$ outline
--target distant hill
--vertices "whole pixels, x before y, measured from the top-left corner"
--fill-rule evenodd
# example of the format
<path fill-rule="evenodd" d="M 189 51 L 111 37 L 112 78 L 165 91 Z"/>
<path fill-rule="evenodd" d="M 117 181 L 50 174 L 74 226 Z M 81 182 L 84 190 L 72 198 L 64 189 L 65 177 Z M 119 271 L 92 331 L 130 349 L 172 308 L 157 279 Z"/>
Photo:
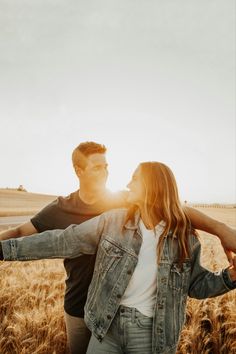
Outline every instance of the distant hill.
<path fill-rule="evenodd" d="M 14 189 L 0 189 L 0 216 L 24 215 L 32 215 L 36 213 L 46 205 L 56 198 L 58 196 L 43 194 L 31 193 L 20 190 Z"/>

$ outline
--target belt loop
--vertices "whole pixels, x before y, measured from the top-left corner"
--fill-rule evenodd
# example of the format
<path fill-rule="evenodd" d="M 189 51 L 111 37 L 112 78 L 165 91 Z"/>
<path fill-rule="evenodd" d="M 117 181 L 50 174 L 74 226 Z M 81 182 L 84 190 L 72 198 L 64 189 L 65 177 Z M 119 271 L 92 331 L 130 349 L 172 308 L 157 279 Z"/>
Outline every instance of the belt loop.
<path fill-rule="evenodd" d="M 135 322 L 135 313 L 136 309 L 134 308 L 132 308 L 131 315 L 131 321 L 133 325 Z"/>

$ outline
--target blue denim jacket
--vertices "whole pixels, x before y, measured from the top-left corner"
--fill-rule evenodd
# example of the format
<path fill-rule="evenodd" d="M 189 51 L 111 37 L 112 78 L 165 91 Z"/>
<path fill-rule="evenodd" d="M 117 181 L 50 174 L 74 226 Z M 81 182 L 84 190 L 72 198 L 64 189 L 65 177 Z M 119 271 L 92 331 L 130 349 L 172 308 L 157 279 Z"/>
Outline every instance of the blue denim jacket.
<path fill-rule="evenodd" d="M 136 213 L 133 221 L 129 221 L 124 225 L 127 213 L 126 209 L 118 209 L 107 212 L 80 225 L 72 225 L 65 230 L 50 230 L 36 235 L 2 241 L 4 260 L 31 260 L 47 258 L 73 258 L 83 254 L 97 254 L 93 278 L 89 288 L 85 311 L 85 322 L 93 334 L 101 341 L 106 334 L 118 309 L 122 297 L 135 269 L 142 240 L 138 225 L 140 214 Z M 153 353 L 175 353 L 180 333 L 184 323 L 186 302 L 188 296 L 200 299 L 216 296 L 226 293 L 233 287 L 227 272 L 212 273 L 200 265 L 200 244 L 198 238 L 194 235 L 189 235 L 189 243 L 192 256 L 184 262 L 182 268 L 179 267 L 176 236 L 170 233 L 165 239 L 162 256 L 158 266 L 156 302 L 153 317 L 153 334 L 152 341 Z"/>

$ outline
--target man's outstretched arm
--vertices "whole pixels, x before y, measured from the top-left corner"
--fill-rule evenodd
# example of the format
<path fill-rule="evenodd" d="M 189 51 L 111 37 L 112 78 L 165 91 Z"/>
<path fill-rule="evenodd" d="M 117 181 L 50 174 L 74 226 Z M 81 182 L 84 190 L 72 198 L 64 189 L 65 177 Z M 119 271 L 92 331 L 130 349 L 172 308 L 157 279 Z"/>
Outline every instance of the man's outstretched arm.
<path fill-rule="evenodd" d="M 216 236 L 219 238 L 229 261 L 232 265 L 233 256 L 232 252 L 236 253 L 236 230 L 228 226 L 224 223 L 216 220 L 197 210 L 193 208 L 189 207 L 185 207 L 185 210 L 188 216 L 189 217 L 194 228 L 201 230 Z"/>
<path fill-rule="evenodd" d="M 16 227 L 0 232 L 0 241 L 2 240 L 6 240 L 12 238 L 16 238 L 24 236 L 29 236 L 38 233 L 38 231 L 30 221 Z"/>

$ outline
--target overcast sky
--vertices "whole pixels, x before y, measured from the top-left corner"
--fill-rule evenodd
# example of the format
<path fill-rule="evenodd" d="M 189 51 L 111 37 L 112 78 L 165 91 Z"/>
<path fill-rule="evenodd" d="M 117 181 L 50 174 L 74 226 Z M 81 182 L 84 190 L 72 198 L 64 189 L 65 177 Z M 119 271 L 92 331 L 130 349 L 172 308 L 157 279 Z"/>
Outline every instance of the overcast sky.
<path fill-rule="evenodd" d="M 109 188 L 119 189 L 125 186 L 138 162 L 148 160 L 162 161 L 171 167 L 176 176 L 182 200 L 197 202 L 236 202 L 236 153 L 235 88 L 235 0 L 144 0 L 92 0 L 88 1 L 74 0 L 0 0 L 0 112 L 1 128 L 0 151 L 0 187 L 18 187 L 20 183 L 29 191 L 34 192 L 65 195 L 77 189 L 78 184 L 71 165 L 71 152 L 81 141 L 92 140 L 106 144 L 109 150 L 108 156 L 110 167 Z"/>

